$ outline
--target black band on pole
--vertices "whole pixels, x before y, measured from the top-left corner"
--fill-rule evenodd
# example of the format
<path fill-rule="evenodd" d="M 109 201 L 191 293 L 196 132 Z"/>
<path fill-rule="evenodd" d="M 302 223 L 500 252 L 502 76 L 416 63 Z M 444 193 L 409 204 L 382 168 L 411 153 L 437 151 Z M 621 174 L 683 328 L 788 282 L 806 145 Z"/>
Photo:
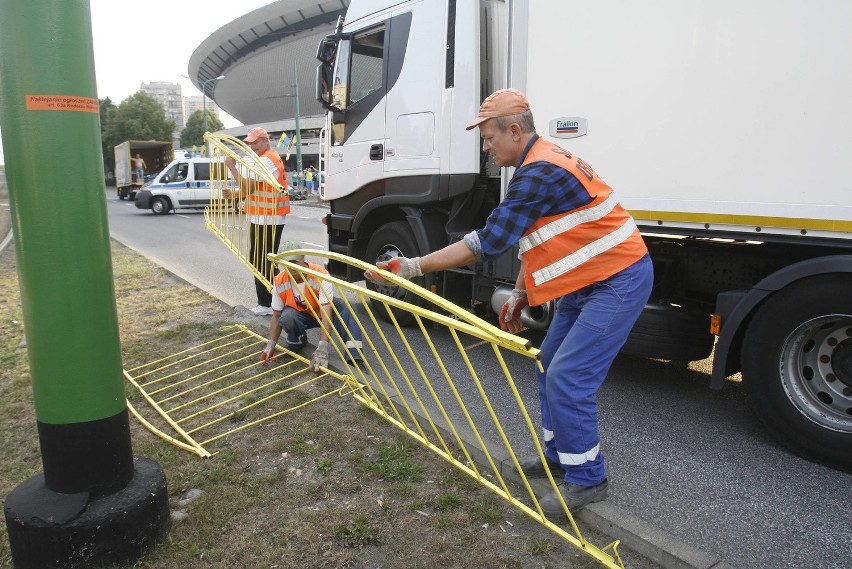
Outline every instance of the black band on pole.
<path fill-rule="evenodd" d="M 118 491 L 125 487 L 133 477 L 133 460 L 127 408 L 123 412 L 103 420 L 59 425 L 52 425 L 38 421 L 38 428 L 46 487 L 53 491 L 68 494 L 88 491 L 94 495 L 102 495 Z"/>

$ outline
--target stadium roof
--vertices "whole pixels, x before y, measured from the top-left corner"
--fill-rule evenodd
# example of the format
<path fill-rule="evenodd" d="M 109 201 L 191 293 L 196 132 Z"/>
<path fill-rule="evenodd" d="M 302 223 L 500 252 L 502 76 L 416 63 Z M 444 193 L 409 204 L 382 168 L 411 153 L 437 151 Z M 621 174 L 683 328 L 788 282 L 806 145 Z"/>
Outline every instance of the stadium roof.
<path fill-rule="evenodd" d="M 206 93 L 223 110 L 246 125 L 265 123 L 295 117 L 295 85 L 298 80 L 300 116 L 318 115 L 324 112 L 315 99 L 316 52 L 320 39 L 333 32 L 338 17 L 344 15 L 350 0 L 279 0 L 245 15 L 220 28 L 201 43 L 190 58 L 188 69 L 191 80 L 201 90 L 206 81 Z M 218 81 L 213 79 L 222 75 L 226 76 Z"/>

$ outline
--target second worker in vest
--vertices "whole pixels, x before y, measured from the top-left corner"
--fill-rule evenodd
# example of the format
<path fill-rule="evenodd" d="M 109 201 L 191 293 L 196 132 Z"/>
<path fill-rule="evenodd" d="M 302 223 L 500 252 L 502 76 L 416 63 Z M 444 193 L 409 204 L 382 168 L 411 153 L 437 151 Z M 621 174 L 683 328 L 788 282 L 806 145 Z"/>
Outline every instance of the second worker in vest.
<path fill-rule="evenodd" d="M 521 308 L 558 299 L 555 314 L 541 346 L 542 372 L 537 371 L 546 465 L 537 456 L 519 461 L 527 477 L 546 477 L 546 469 L 563 480 L 558 489 L 571 511 L 607 497 L 608 481 L 599 439 L 597 392 L 651 293 L 653 278 L 652 263 L 635 222 L 594 170 L 578 156 L 537 136 L 527 97 L 513 88 L 495 92 L 483 101 L 476 119 L 466 130 L 479 127 L 484 151 L 490 154 L 496 166 L 516 168 L 503 199 L 490 215 L 485 227 L 438 251 L 416 258 L 398 258 L 376 265 L 406 278 L 496 258 L 519 243 L 521 269 L 511 296 L 501 310 L 500 327 L 513 333 L 521 330 Z M 547 516 L 564 515 L 558 498 L 552 490 L 539 501 Z M 369 271 L 364 275 L 372 281 L 382 281 L 377 272 Z"/>
<path fill-rule="evenodd" d="M 239 190 L 223 189 L 222 194 L 225 199 L 244 199 L 243 211 L 249 222 L 249 258 L 253 266 L 271 282 L 274 275 L 274 267 L 267 259 L 267 254 L 276 252 L 280 243 L 284 228 L 286 216 L 289 212 L 289 198 L 284 165 L 277 151 L 270 147 L 269 136 L 265 129 L 258 127 L 251 129 L 243 141 L 247 143 L 278 182 L 284 188 L 283 192 L 262 181 L 255 179 L 254 174 L 245 168 L 238 167 L 235 160 L 230 156 L 225 159 L 225 164 L 238 184 Z M 257 300 L 257 306 L 249 310 L 258 315 L 271 315 L 272 294 L 263 281 L 254 277 Z"/>
<path fill-rule="evenodd" d="M 333 284 L 302 272 L 281 270 L 274 278 L 272 310 L 267 346 L 261 355 L 261 361 L 265 366 L 274 359 L 275 349 L 282 332 L 286 334 L 286 345 L 289 350 L 299 353 L 307 344 L 307 330 L 320 326 L 320 336 L 317 348 L 312 355 L 311 362 L 314 371 L 328 366 L 329 348 L 329 334 L 336 329 L 336 338 L 344 340 L 347 352 L 346 357 L 348 363 L 361 362 L 362 333 L 343 299 L 335 296 Z M 282 259 L 325 275 L 329 274 L 324 265 L 307 262 L 303 255 L 288 255 Z M 289 241 L 281 246 L 281 253 L 302 248 L 302 243 Z M 322 317 L 322 325 L 317 317 Z"/>

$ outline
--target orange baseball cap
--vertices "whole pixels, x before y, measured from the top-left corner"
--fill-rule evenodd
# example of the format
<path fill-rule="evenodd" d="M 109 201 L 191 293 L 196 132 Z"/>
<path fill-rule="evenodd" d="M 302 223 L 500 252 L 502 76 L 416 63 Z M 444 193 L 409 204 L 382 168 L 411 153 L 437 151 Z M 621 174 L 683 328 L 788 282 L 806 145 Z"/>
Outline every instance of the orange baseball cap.
<path fill-rule="evenodd" d="M 470 130 L 478 126 L 490 118 L 520 114 L 529 110 L 530 108 L 528 99 L 523 93 L 515 89 L 510 88 L 496 91 L 487 97 L 481 104 L 476 120 L 467 126 L 465 130 Z"/>
<path fill-rule="evenodd" d="M 261 138 L 269 139 L 269 136 L 266 130 L 260 127 L 255 127 L 250 130 L 247 135 L 243 140 L 247 143 L 251 143 Z"/>

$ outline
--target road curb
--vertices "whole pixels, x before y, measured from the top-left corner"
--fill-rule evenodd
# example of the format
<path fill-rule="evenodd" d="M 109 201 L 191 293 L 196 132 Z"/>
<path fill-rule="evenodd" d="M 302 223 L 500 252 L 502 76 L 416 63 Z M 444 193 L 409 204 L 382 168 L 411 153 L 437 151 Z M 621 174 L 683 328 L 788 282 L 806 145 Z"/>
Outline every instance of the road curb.
<path fill-rule="evenodd" d="M 701 550 L 673 535 L 607 501 L 589 504 L 575 516 L 576 518 L 598 531 L 620 541 L 625 546 L 667 569 L 733 569 L 717 555 Z M 499 462 L 501 476 L 520 485 L 522 481 L 515 468 L 513 462 L 502 447 L 489 441 L 484 441 L 490 455 L 494 460 Z M 477 440 L 469 433 L 463 433 L 457 430 L 477 464 L 488 464 L 486 453 L 471 441 Z M 543 481 L 530 481 L 538 492 L 545 491 L 549 483 L 536 484 Z M 444 432 L 443 425 L 438 427 Z"/>
<path fill-rule="evenodd" d="M 587 505 L 576 517 L 596 529 L 621 541 L 624 545 L 668 569 L 731 569 L 729 565 L 720 559 L 717 555 L 702 551 L 686 543 L 675 536 L 664 531 L 606 501 Z"/>

